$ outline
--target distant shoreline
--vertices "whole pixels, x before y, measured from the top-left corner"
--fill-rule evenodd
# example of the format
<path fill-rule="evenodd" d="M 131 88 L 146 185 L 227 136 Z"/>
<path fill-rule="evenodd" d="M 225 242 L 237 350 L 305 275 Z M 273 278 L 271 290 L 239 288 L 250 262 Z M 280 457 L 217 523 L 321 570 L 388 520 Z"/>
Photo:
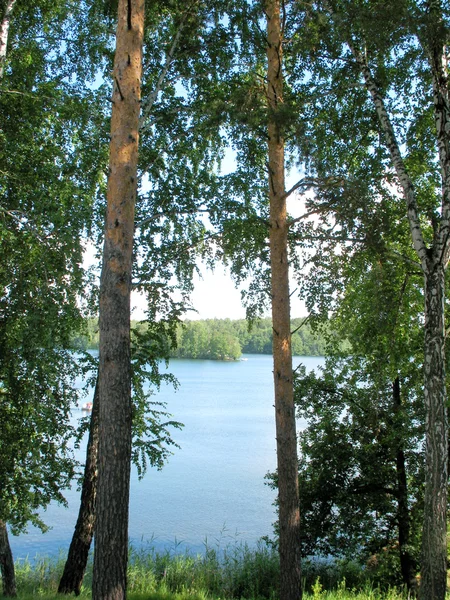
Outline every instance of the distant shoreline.
<path fill-rule="evenodd" d="M 253 322 L 249 331 L 249 323 L 244 319 L 235 320 L 227 319 L 213 319 L 185 321 L 177 326 L 172 339 L 166 329 L 150 326 L 144 321 L 132 321 L 132 333 L 135 341 L 152 347 L 152 351 L 163 358 L 177 358 L 232 361 L 239 360 L 242 354 L 253 354 L 272 355 L 272 323 L 270 317 Z M 292 319 L 292 353 L 296 356 L 323 356 L 325 352 L 325 338 L 323 333 L 313 330 L 307 318 Z M 84 350 L 98 350 L 99 339 L 98 330 L 98 323 L 96 319 L 89 319 L 86 323 L 85 333 L 74 340 L 74 348 Z"/>

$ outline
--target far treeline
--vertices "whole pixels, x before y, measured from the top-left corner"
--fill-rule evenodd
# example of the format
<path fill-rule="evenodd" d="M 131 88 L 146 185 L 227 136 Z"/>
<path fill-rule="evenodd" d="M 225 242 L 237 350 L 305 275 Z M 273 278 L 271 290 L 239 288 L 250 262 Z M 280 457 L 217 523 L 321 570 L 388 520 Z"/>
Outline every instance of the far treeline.
<path fill-rule="evenodd" d="M 174 358 L 206 359 L 217 360 L 238 360 L 242 354 L 272 354 L 272 339 L 273 333 L 271 319 L 267 318 L 254 322 L 250 328 L 247 320 L 215 319 L 185 321 L 177 327 L 176 346 L 171 347 L 170 356 Z M 313 330 L 307 318 L 292 319 L 292 350 L 294 355 L 303 356 L 323 356 L 325 352 L 325 339 L 322 333 Z M 90 319 L 87 324 L 86 334 L 75 339 L 75 346 L 80 349 L 98 349 L 99 341 L 98 322 L 94 319 Z M 132 330 L 138 333 L 145 333 L 147 327 L 146 322 L 132 321 Z M 166 344 L 171 344 L 168 338 Z"/>

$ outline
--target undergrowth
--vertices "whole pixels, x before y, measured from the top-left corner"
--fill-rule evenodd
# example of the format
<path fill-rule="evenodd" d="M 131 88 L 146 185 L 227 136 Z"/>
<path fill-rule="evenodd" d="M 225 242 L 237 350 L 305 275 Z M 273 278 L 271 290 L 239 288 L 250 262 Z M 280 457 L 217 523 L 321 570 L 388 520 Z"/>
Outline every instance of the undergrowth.
<path fill-rule="evenodd" d="M 277 584 L 279 576 L 278 555 L 272 548 L 263 544 L 253 548 L 237 543 L 222 550 L 205 546 L 205 552 L 198 554 L 169 552 L 157 552 L 151 547 L 145 550 L 136 550 L 131 547 L 128 577 L 128 599 L 134 600 L 277 600 Z M 309 562 L 303 565 L 303 586 L 305 599 L 336 600 L 403 600 L 408 597 L 395 588 L 384 589 L 372 585 L 367 579 L 364 570 L 352 563 Z M 20 561 L 15 565 L 19 600 L 29 600 L 33 599 L 52 600 L 64 598 L 56 593 L 65 558 L 61 555 L 59 559 L 37 558 L 34 562 Z M 91 598 L 92 563 L 89 563 L 80 598 L 85 599 Z"/>

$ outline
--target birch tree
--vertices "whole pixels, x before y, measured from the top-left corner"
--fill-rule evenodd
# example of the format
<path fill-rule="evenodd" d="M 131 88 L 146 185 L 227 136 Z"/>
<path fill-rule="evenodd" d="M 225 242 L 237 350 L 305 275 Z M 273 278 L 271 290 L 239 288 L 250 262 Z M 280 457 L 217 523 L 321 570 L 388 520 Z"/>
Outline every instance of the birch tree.
<path fill-rule="evenodd" d="M 309 28 L 310 40 L 303 38 L 313 73 L 310 95 L 316 86 L 330 85 L 323 101 L 315 94 L 316 106 L 309 105 L 311 115 L 328 105 L 328 115 L 323 110 L 323 130 L 332 134 L 324 148 L 317 143 L 324 135 L 316 130 L 311 153 L 314 168 L 320 177 L 336 174 L 335 185 L 341 190 L 357 189 L 354 178 L 357 171 L 355 157 L 362 155 L 367 175 L 362 178 L 377 177 L 388 186 L 397 186 L 397 198 L 403 202 L 403 214 L 409 224 L 411 244 L 423 275 L 424 309 L 424 393 L 426 440 L 426 471 L 421 578 L 421 594 L 423 598 L 444 598 L 446 586 L 447 441 L 448 434 L 445 379 L 445 316 L 444 312 L 445 277 L 449 256 L 449 124 L 447 43 L 448 39 L 448 7 L 435 2 L 428 5 L 400 3 L 390 6 L 375 2 L 325 2 L 304 13 L 304 22 Z M 353 106 L 352 120 L 335 119 L 344 105 Z M 343 216 L 344 205 L 340 204 L 334 214 Z M 337 200 L 337 188 L 332 198 Z M 417 92 L 408 94 L 407 89 Z"/>
<path fill-rule="evenodd" d="M 72 386 L 79 371 L 71 353 L 71 337 L 82 327 L 79 299 L 87 284 L 81 267 L 83 247 L 82 236 L 92 224 L 92 206 L 98 179 L 96 124 L 98 105 L 92 104 L 86 112 L 89 93 L 76 83 L 66 80 L 56 65 L 63 64 L 69 69 L 70 58 L 63 54 L 56 32 L 71 30 L 75 46 L 79 40 L 68 22 L 83 15 L 75 9 L 69 13 L 64 3 L 26 2 L 17 3 L 9 1 L 1 4 L 2 14 L 0 52 L 1 71 L 0 92 L 0 158 L 2 166 L 0 174 L 0 245 L 2 256 L 0 272 L 0 418 L 2 425 L 0 440 L 0 508 L 1 542 L 0 557 L 5 594 L 15 594 L 12 557 L 8 545 L 6 524 L 13 534 L 25 530 L 29 522 L 45 530 L 39 511 L 52 501 L 65 502 L 62 490 L 68 486 L 74 474 L 75 462 L 70 447 L 74 431 L 69 422 L 70 410 L 79 396 Z M 85 62 L 75 68 L 86 77 Z M 86 146 L 92 148 L 89 158 L 84 154 Z"/>

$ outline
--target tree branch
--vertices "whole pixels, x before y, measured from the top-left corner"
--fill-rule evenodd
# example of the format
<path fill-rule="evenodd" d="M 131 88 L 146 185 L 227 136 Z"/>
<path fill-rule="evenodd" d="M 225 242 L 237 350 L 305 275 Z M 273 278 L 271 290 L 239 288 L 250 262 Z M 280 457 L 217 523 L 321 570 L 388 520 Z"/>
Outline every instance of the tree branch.
<path fill-rule="evenodd" d="M 152 110 L 154 104 L 162 88 L 163 83 L 167 75 L 169 69 L 173 61 L 174 54 L 179 42 L 181 34 L 184 25 L 183 21 L 178 28 L 170 49 L 167 55 L 165 64 L 160 74 L 155 88 L 142 105 L 142 114 L 140 118 L 139 127 L 141 132 L 147 131 L 146 122 Z"/>
<path fill-rule="evenodd" d="M 421 266 L 424 272 L 428 272 L 428 262 L 427 249 L 424 240 L 418 214 L 416 198 L 413 184 L 401 155 L 399 145 L 388 113 L 386 109 L 383 97 L 375 81 L 365 58 L 361 52 L 357 50 L 352 42 L 348 40 L 346 41 L 358 65 L 374 104 L 380 124 L 384 133 L 387 147 L 390 154 L 393 165 L 400 182 L 407 208 L 407 213 L 413 244 L 420 260 Z"/>

